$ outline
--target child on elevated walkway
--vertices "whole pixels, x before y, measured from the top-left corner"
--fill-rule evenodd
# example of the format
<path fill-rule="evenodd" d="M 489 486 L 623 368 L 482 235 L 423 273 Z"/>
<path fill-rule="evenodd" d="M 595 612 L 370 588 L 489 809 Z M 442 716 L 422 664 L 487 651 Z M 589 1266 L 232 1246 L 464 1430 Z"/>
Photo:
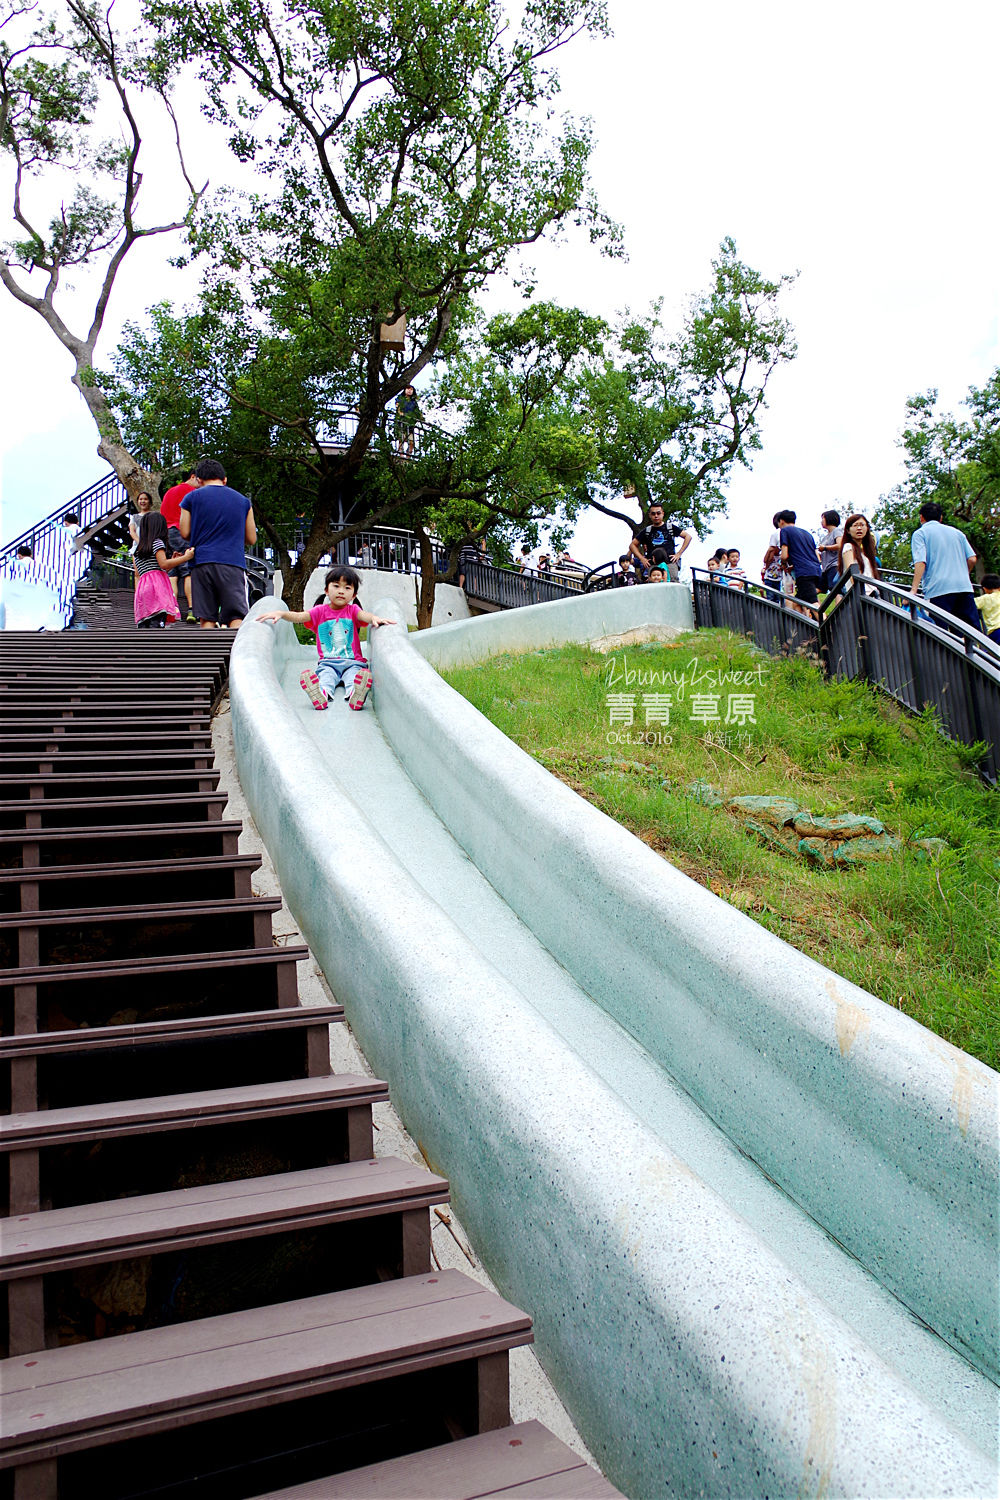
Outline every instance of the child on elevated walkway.
<path fill-rule="evenodd" d="M 269 611 L 255 617 L 259 623 L 272 623 L 280 619 L 305 626 L 315 634 L 320 659 L 316 670 L 307 669 L 300 675 L 300 684 L 317 710 L 325 709 L 337 686 L 342 683 L 349 709 L 362 710 L 372 685 L 372 675 L 361 653 L 359 624 L 375 626 L 397 622 L 373 615 L 361 609 L 356 600 L 361 581 L 354 569 L 341 565 L 330 568 L 325 577 L 325 597 L 309 611 Z"/>

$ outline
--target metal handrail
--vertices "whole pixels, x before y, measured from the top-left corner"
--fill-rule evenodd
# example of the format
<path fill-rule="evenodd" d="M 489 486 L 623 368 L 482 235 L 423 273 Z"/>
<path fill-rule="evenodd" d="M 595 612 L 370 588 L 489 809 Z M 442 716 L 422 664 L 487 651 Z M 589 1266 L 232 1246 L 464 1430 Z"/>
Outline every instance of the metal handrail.
<path fill-rule="evenodd" d="M 84 534 L 129 502 L 129 496 L 116 474 L 110 473 L 0 548 L 0 578 L 15 576 L 17 569 L 17 549 L 30 546 L 32 570 L 39 580 L 61 591 L 74 587 L 86 570 L 89 561 L 86 546 L 71 552 L 62 534 L 61 518 L 70 513 L 78 513 L 80 529 Z"/>
<path fill-rule="evenodd" d="M 986 749 L 979 766 L 982 777 L 995 786 L 1000 778 L 1000 649 L 987 636 L 897 584 L 863 576 L 854 565 L 819 605 L 805 606 L 762 584 L 739 591 L 720 584 L 707 570 L 692 569 L 695 627 L 724 626 L 752 637 L 761 648 L 774 654 L 801 648 L 816 654 L 827 676 L 868 681 L 911 712 L 920 713 L 929 705 L 937 711 L 942 732 L 950 739 L 969 745 L 984 744 Z"/>

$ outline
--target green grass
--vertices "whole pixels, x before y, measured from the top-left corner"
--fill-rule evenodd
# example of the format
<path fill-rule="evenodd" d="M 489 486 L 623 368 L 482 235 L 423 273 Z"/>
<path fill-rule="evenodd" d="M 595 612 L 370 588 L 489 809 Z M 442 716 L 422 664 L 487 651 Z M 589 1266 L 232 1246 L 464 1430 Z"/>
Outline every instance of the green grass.
<path fill-rule="evenodd" d="M 623 653 L 607 657 L 580 646 L 497 658 L 478 667 L 447 672 L 445 678 L 509 736 L 552 772 L 686 873 L 790 943 L 996 1068 L 1000 1059 L 1000 798 L 974 775 L 968 752 L 941 739 L 930 716 L 915 720 L 863 685 L 825 681 L 809 658 L 773 659 L 725 631 L 704 631 L 675 643 L 626 648 L 628 669 L 672 674 L 668 682 L 614 682 L 611 691 L 637 693 L 634 726 L 609 725 L 608 667 L 623 671 Z M 950 847 L 933 862 L 912 851 L 854 870 L 828 871 L 765 848 L 724 809 L 702 805 L 683 790 L 696 778 L 712 783 L 726 795 L 786 795 L 818 815 L 845 811 L 873 815 L 901 838 L 942 837 Z M 718 692 L 724 718 L 729 691 L 752 693 L 756 723 L 729 727 L 730 745 L 711 744 L 709 736 L 727 729 L 691 720 L 692 692 Z M 643 723 L 642 693 L 671 693 L 670 726 Z M 754 673 L 752 685 L 692 680 L 693 673 Z"/>

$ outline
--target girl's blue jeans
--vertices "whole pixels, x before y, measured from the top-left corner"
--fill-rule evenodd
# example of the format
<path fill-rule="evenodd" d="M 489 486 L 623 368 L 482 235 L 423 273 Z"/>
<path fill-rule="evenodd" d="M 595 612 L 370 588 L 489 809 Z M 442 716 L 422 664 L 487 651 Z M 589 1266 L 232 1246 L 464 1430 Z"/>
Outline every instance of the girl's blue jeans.
<path fill-rule="evenodd" d="M 322 687 L 330 697 L 338 685 L 343 684 L 345 696 L 349 695 L 359 672 L 367 669 L 367 662 L 341 658 L 323 658 L 317 665 L 317 676 Z"/>

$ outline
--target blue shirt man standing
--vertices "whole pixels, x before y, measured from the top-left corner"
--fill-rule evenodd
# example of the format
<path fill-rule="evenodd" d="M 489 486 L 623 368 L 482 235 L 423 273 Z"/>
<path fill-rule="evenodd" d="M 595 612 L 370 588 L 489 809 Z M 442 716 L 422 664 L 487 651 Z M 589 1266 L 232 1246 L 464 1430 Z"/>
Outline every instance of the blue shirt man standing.
<path fill-rule="evenodd" d="M 929 602 L 953 615 L 974 630 L 980 630 L 979 618 L 973 602 L 973 590 L 969 574 L 976 561 L 976 555 L 963 533 L 954 527 L 942 524 L 943 509 L 935 502 L 926 502 L 920 509 L 921 525 L 910 540 L 914 568 L 912 591 L 916 593 L 922 582 L 925 596 Z"/>
<path fill-rule="evenodd" d="M 257 532 L 251 503 L 246 496 L 228 486 L 224 467 L 217 460 L 205 459 L 194 469 L 199 486 L 181 500 L 179 527 L 182 537 L 193 544 L 195 554 L 191 569 L 192 606 L 203 628 L 213 628 L 219 622 L 235 629 L 241 624 L 248 608 L 245 548 L 256 541 Z"/>

